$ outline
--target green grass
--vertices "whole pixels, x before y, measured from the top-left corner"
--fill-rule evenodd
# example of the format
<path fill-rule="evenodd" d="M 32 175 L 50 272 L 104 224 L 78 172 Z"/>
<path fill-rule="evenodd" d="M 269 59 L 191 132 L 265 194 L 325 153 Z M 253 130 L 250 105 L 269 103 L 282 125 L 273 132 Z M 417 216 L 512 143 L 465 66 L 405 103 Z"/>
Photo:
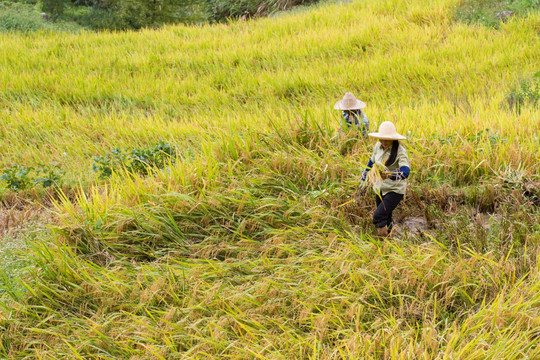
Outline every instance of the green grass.
<path fill-rule="evenodd" d="M 539 188 L 539 107 L 525 101 L 517 113 L 506 99 L 517 84 L 538 72 L 540 37 L 538 12 L 502 25 L 497 29 L 453 22 L 456 1 L 372 1 L 324 6 L 275 18 L 199 27 L 170 26 L 156 31 L 69 34 L 39 33 L 0 35 L 5 46 L 0 49 L 0 133 L 0 165 L 59 162 L 70 185 L 55 197 L 53 230 L 29 242 L 19 280 L 0 299 L 0 358 L 180 359 L 227 358 L 301 359 L 532 358 L 539 357 Z M 407 146 L 412 166 L 408 195 L 394 215 L 402 230 L 396 239 L 377 241 L 370 226 L 374 200 L 371 193 L 363 196 L 359 207 L 353 201 L 359 178 L 375 142 L 358 139 L 354 133 L 339 135 L 339 116 L 331 106 L 349 90 L 368 104 L 366 111 L 375 130 L 384 119 L 394 121 L 399 132 L 408 134 Z M 153 146 L 159 139 L 178 146 L 177 162 L 146 176 L 118 172 L 104 182 L 90 171 L 93 158 L 115 148 L 129 149 Z M 419 233 L 402 228 L 406 219 L 423 218 L 428 228 Z M 29 194 L 45 203 L 49 197 Z M 15 196 L 6 192 L 4 202 Z"/>
<path fill-rule="evenodd" d="M 485 26 L 497 28 L 500 26 L 501 22 L 510 20 L 508 15 L 506 19 L 502 18 L 497 15 L 504 11 L 513 13 L 513 16 L 519 17 L 526 16 L 530 13 L 537 12 L 540 8 L 540 1 L 536 0 L 462 0 L 456 10 L 456 19 L 470 24 L 479 23 Z"/>

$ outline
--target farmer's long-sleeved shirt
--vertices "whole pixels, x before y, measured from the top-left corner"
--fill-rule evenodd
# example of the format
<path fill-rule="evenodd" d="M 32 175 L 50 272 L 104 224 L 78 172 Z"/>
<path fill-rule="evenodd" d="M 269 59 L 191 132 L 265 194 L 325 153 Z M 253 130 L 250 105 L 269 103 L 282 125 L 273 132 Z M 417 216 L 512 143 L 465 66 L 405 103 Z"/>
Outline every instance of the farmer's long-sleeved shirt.
<path fill-rule="evenodd" d="M 370 125 L 367 117 L 363 111 L 359 110 L 352 110 L 350 115 L 345 111 L 342 112 L 343 119 L 345 120 L 345 123 L 349 128 L 354 125 L 357 128 L 362 130 L 364 137 L 367 137 L 369 130 Z M 362 124 L 361 124 L 359 119 L 362 119 Z"/>
<path fill-rule="evenodd" d="M 386 167 L 389 171 L 395 174 L 389 179 L 380 179 L 375 183 L 373 187 L 375 191 L 383 196 L 389 192 L 394 192 L 405 195 L 407 184 L 407 180 L 410 170 L 410 165 L 406 149 L 400 144 L 398 148 L 396 159 L 392 165 Z M 377 142 L 374 147 L 372 155 L 368 163 L 366 170 L 362 176 L 362 180 L 365 180 L 366 172 L 372 168 L 374 164 L 384 164 L 390 155 L 391 147 L 385 150 L 383 148 L 380 142 Z"/>

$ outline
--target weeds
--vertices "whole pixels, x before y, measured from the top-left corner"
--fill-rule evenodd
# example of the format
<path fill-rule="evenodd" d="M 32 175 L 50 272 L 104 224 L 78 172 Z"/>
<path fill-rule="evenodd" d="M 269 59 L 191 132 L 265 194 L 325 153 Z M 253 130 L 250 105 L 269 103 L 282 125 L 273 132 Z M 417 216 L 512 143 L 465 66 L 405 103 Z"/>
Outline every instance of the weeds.
<path fill-rule="evenodd" d="M 167 165 L 175 163 L 176 157 L 176 148 L 172 145 L 164 142 L 160 140 L 159 143 L 154 146 L 146 148 L 137 148 L 130 150 L 112 149 L 110 153 L 107 153 L 103 156 L 94 157 L 94 161 L 92 165 L 92 171 L 96 172 L 101 179 L 110 177 L 113 173 L 117 173 L 121 171 L 125 171 L 129 174 L 135 174 L 148 175 L 152 169 L 164 169 Z"/>
<path fill-rule="evenodd" d="M 29 174 L 34 168 L 27 168 L 23 166 L 15 164 L 5 169 L 4 170 L 2 175 L 0 175 L 0 179 L 6 184 L 9 189 L 14 190 L 22 190 L 26 189 L 32 185 L 32 181 Z"/>
<path fill-rule="evenodd" d="M 3 172 L 0 176 L 0 180 L 4 182 L 8 189 L 15 191 L 20 191 L 28 189 L 35 185 L 40 185 L 45 188 L 53 186 L 58 186 L 62 184 L 62 181 L 64 172 L 60 169 L 58 164 L 43 165 L 36 169 L 32 167 L 27 167 L 15 164 L 3 170 Z"/>
<path fill-rule="evenodd" d="M 63 185 L 62 184 L 64 172 L 60 167 L 58 163 L 54 163 L 50 165 L 43 165 L 36 169 L 37 177 L 33 181 L 34 185 L 40 184 L 44 187 L 57 186 Z"/>

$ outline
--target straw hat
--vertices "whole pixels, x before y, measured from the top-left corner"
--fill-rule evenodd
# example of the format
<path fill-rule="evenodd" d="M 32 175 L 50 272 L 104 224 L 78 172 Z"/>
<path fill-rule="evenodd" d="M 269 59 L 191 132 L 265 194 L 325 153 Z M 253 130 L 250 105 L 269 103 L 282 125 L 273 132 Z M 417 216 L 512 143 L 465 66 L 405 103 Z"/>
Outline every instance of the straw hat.
<path fill-rule="evenodd" d="M 351 92 L 347 92 L 343 98 L 343 99 L 339 101 L 334 105 L 334 109 L 339 110 L 353 110 L 362 109 L 366 107 L 365 103 L 357 99 L 356 98 Z"/>
<path fill-rule="evenodd" d="M 387 140 L 405 140 L 406 138 L 405 136 L 398 134 L 395 127 L 393 123 L 389 121 L 385 121 L 380 124 L 379 128 L 379 132 L 375 133 L 369 133 L 368 136 L 369 136 L 380 139 Z"/>

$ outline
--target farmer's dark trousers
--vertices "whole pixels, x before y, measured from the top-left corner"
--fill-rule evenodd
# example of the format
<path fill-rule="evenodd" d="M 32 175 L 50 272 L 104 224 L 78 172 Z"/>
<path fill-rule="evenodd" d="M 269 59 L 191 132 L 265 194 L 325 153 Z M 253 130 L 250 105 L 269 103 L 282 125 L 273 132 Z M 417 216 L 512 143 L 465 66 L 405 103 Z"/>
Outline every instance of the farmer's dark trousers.
<path fill-rule="evenodd" d="M 374 213 L 373 218 L 373 223 L 375 227 L 379 228 L 387 226 L 390 228 L 392 227 L 392 213 L 393 211 L 404 197 L 404 195 L 393 192 L 389 192 L 383 196 L 381 201 L 380 196 L 376 195 L 376 201 L 377 207 Z"/>

